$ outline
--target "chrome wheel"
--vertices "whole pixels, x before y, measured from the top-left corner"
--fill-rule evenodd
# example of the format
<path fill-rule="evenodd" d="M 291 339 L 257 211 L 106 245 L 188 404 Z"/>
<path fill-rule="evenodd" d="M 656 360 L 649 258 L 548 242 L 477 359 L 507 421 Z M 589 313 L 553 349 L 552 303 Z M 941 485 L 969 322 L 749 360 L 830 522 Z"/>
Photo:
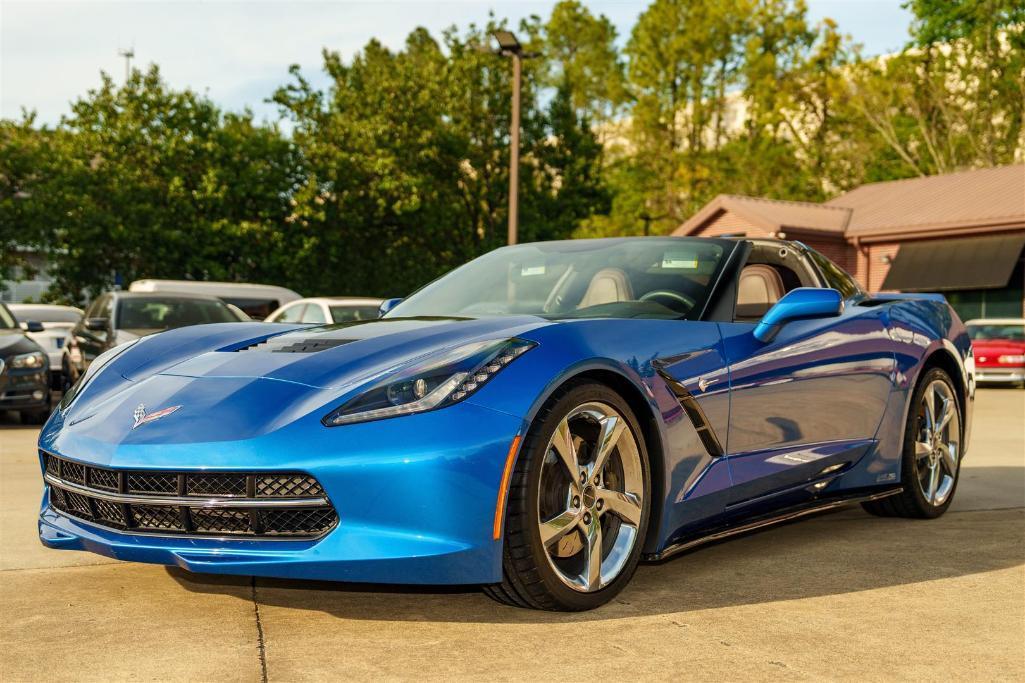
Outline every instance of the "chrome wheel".
<path fill-rule="evenodd" d="M 644 477 L 637 440 L 627 420 L 613 406 L 600 402 L 588 402 L 572 410 L 558 424 L 546 450 L 539 481 L 538 520 L 541 541 L 549 564 L 563 583 L 576 591 L 593 592 L 601 589 L 616 579 L 628 562 L 637 540 L 643 512 Z"/>
<path fill-rule="evenodd" d="M 944 381 L 938 379 L 931 382 L 926 388 L 919 407 L 915 445 L 915 456 L 919 485 L 926 502 L 935 507 L 943 505 L 953 490 L 957 475 L 961 450 L 960 445 L 961 433 L 957 401 L 950 386 Z"/>

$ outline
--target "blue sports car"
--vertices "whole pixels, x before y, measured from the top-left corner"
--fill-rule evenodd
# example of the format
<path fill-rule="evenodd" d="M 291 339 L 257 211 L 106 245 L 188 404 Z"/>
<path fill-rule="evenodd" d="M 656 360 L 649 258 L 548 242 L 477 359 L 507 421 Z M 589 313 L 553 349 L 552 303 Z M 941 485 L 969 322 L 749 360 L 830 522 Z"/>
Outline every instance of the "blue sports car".
<path fill-rule="evenodd" d="M 65 397 L 40 434 L 40 464 L 45 484 L 38 525 L 43 544 L 202 572 L 379 583 L 480 584 L 501 603 L 552 610 L 585 610 L 605 603 L 625 586 L 640 560 L 657 561 L 699 544 L 856 501 L 875 515 L 934 518 L 951 505 L 968 436 L 974 393 L 972 350 L 965 327 L 940 295 L 868 295 L 838 266 L 800 243 L 757 239 L 625 238 L 528 244 L 499 249 L 462 266 L 393 306 L 381 320 L 319 326 L 249 323 L 201 325 L 146 337 L 102 353 Z"/>

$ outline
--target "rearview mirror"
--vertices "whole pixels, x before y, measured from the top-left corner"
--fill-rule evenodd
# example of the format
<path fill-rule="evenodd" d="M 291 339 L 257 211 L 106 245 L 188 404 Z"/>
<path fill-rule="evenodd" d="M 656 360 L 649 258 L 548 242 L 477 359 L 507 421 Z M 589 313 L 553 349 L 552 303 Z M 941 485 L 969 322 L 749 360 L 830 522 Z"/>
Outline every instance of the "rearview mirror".
<path fill-rule="evenodd" d="M 380 304 L 379 309 L 379 316 L 382 317 L 389 312 L 399 304 L 404 299 L 400 298 L 392 298 L 384 301 Z"/>
<path fill-rule="evenodd" d="M 25 330 L 30 333 L 39 333 L 44 331 L 44 327 L 41 322 L 35 321 L 27 321 L 24 325 Z"/>
<path fill-rule="evenodd" d="M 107 331 L 109 326 L 109 322 L 108 318 L 102 317 L 98 317 L 94 318 L 87 318 L 85 321 L 85 329 L 92 331 Z"/>
<path fill-rule="evenodd" d="M 785 323 L 796 320 L 837 316 L 843 312 L 843 300 L 841 295 L 836 289 L 798 288 L 789 292 L 768 310 L 756 327 L 753 334 L 760 341 L 767 343 L 772 341 Z"/>

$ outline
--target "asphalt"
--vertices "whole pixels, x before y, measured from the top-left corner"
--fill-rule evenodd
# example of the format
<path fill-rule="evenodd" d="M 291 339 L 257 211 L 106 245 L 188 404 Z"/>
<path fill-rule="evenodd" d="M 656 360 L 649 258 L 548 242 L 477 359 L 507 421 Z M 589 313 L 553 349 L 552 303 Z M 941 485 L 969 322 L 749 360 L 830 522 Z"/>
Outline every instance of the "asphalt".
<path fill-rule="evenodd" d="M 0 680 L 167 680 L 276 681 L 338 679 L 538 679 L 679 678 L 862 680 L 920 679 L 1025 680 L 1025 390 L 980 390 L 973 435 L 952 509 L 937 521 L 911 521 L 873 518 L 856 507 L 696 550 L 662 564 L 641 566 L 630 586 L 612 603 L 589 614 L 551 614 L 499 606 L 473 589 L 414 589 L 193 575 L 174 569 L 124 563 L 85 553 L 47 550 L 37 542 L 35 524 L 41 483 L 34 449 L 36 429 L 19 427 L 15 417 L 0 415 Z"/>

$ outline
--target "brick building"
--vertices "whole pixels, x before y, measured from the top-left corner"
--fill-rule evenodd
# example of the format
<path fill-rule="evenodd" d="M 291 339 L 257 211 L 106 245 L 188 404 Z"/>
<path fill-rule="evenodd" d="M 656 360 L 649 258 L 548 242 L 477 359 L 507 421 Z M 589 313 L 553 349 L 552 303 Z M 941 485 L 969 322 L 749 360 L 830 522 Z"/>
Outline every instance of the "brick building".
<path fill-rule="evenodd" d="M 964 318 L 1025 315 L 1025 268 L 1022 261 L 1025 244 L 1025 164 L 864 185 L 823 203 L 785 201 L 721 194 L 674 231 L 675 235 L 712 236 L 728 234 L 758 237 L 777 236 L 802 241 L 826 255 L 857 278 L 870 291 L 941 291 Z"/>

